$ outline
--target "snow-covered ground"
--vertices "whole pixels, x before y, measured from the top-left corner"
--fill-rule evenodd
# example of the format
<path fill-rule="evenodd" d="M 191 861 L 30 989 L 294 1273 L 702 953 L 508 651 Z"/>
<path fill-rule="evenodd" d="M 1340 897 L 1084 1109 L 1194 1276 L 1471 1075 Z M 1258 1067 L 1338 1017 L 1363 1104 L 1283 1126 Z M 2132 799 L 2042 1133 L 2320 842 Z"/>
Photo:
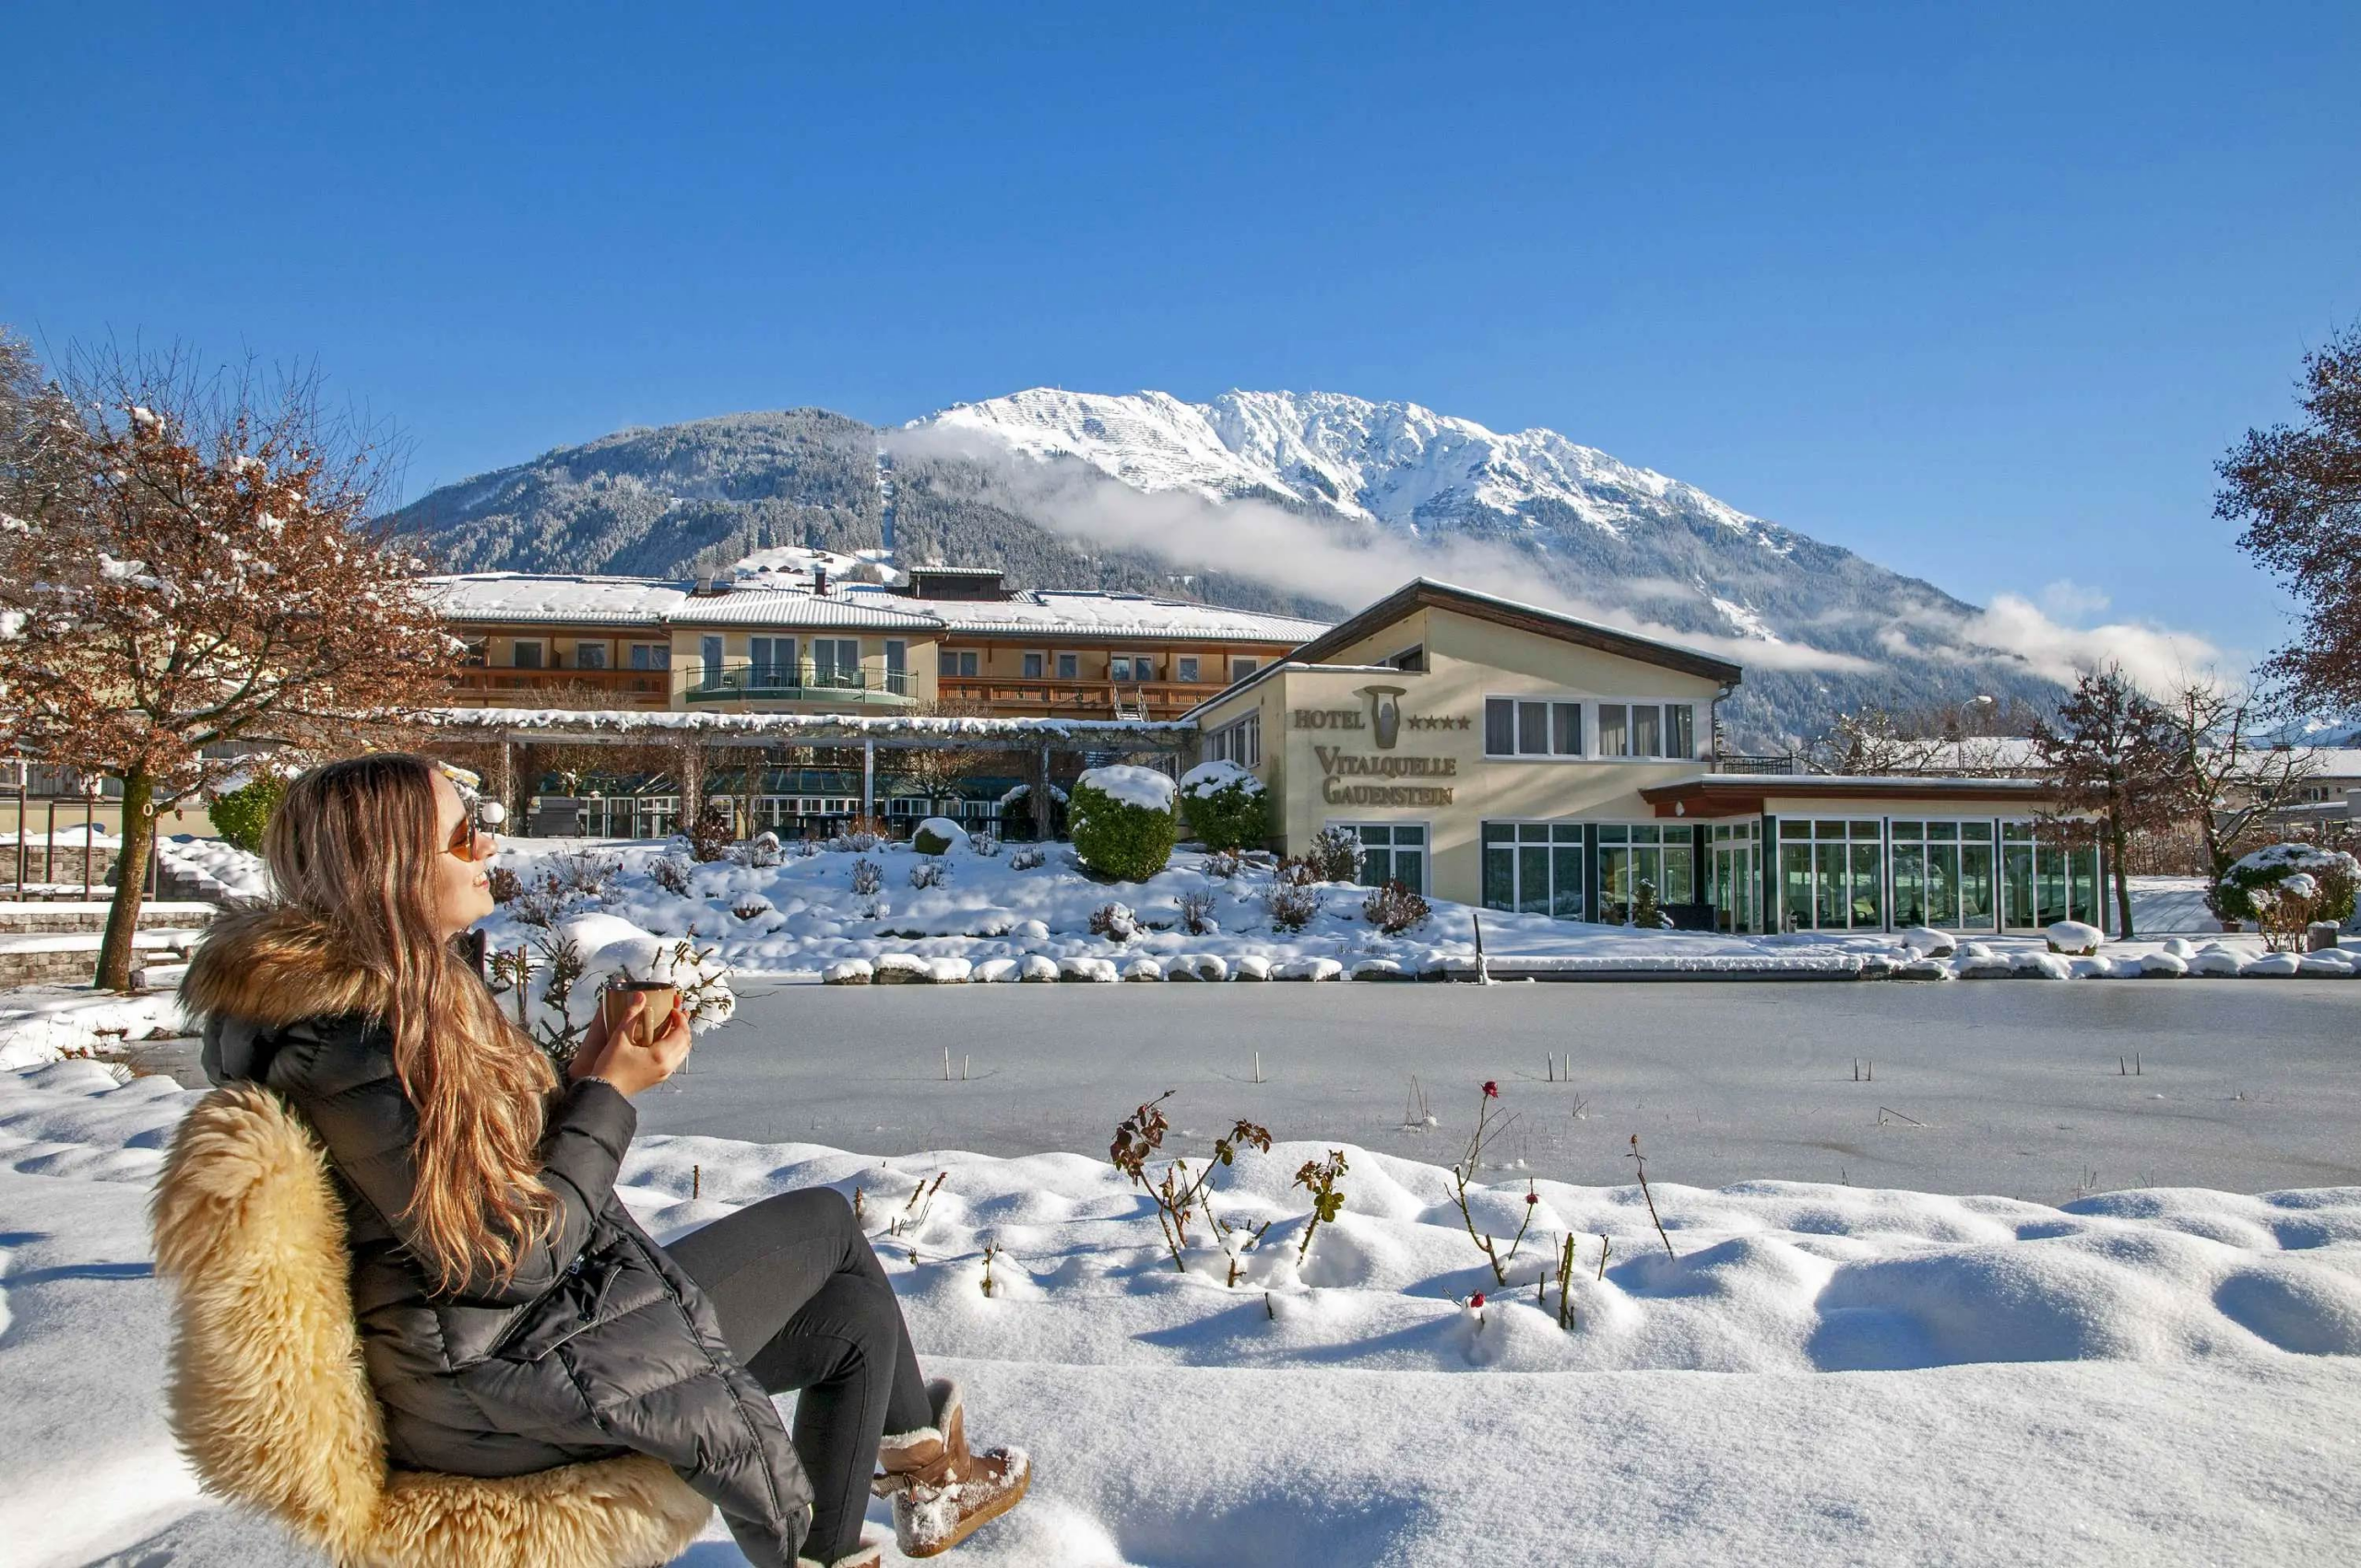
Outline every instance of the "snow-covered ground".
<path fill-rule="evenodd" d="M 1485 910 L 1435 899 L 1428 920 L 1396 935 L 1378 931 L 1362 915 L 1369 888 L 1342 883 L 1320 888 L 1320 912 L 1298 931 L 1276 930 L 1264 903 L 1270 870 L 1251 865 L 1231 878 L 1209 873 L 1207 856 L 1184 850 L 1146 884 L 1108 885 L 1083 875 L 1068 845 L 1004 845 L 987 857 L 962 844 L 937 860 L 896 844 L 802 855 L 790 847 L 777 865 L 688 861 L 674 844 L 512 839 L 500 861 L 530 887 L 555 872 L 602 864 L 613 872 L 566 907 L 603 909 L 660 936 L 691 935 L 739 973 L 857 978 L 885 966 L 933 980 L 1024 980 L 1028 958 L 1093 979 L 1252 978 L 1329 979 L 1362 972 L 1471 974 L 1476 968 L 1477 919 L 1493 973 L 1862 974 L 1903 971 L 1926 980 L 2011 974 L 2039 978 L 2153 978 L 2172 966 L 2149 962 L 2171 938 L 2110 944 L 2095 958 L 2059 959 L 2036 937 L 1964 939 L 1955 950 L 1929 958 L 1904 933 L 1746 935 L 1650 931 Z M 2205 937 L 2217 955 L 2191 972 L 2294 971 L 2331 979 L 2354 971 L 2348 956 L 2265 961 L 2258 937 Z M 512 902 L 487 925 L 496 946 L 511 951 L 541 934 Z M 1113 904 L 1135 916 L 1136 934 L 1121 943 L 1091 932 L 1093 913 Z M 1180 903 L 1191 896 L 1211 898 L 1205 930 L 1188 931 Z M 650 873 L 656 861 L 673 861 L 686 891 L 667 891 Z M 939 865 L 940 885 L 913 887 L 912 872 Z M 876 891 L 855 892 L 861 863 L 875 869 Z"/>
<path fill-rule="evenodd" d="M 2361 1528 L 2361 1188 L 2242 1195 L 2187 1189 L 2106 1194 L 2065 1206 L 1765 1182 L 1713 1191 L 1654 1182 L 1660 1239 L 1640 1188 L 1561 1186 L 1487 1169 L 1470 1194 L 1477 1228 L 1504 1238 L 1530 1213 L 1533 1229 L 1501 1286 L 1463 1228 L 1446 1170 L 1347 1146 L 1344 1210 L 1297 1261 L 1309 1202 L 1291 1176 L 1327 1146 L 1295 1143 L 1245 1155 L 1215 1183 L 1231 1252 L 1197 1241 L 1176 1270 L 1146 1200 L 1107 1163 L 1074 1155 L 867 1157 L 818 1146 L 645 1136 L 626 1167 L 624 1197 L 661 1239 L 788 1187 L 856 1191 L 931 1370 L 966 1379 L 979 1436 L 1028 1446 L 1039 1469 L 1033 1499 L 961 1550 L 974 1566 L 1509 1562 L 2335 1562 Z M 160 1423 L 164 1294 L 148 1271 L 143 1198 L 190 1092 L 78 1061 L 0 1076 L 0 1219 L 6 1330 L 0 1337 L 0 1556 L 27 1568 L 105 1562 L 152 1568 L 304 1562 L 263 1527 L 200 1498 Z M 686 1560 L 711 1568 L 741 1561 L 716 1526 Z M 1560 1326 L 1554 1269 L 1572 1235 L 1571 1326 Z"/>

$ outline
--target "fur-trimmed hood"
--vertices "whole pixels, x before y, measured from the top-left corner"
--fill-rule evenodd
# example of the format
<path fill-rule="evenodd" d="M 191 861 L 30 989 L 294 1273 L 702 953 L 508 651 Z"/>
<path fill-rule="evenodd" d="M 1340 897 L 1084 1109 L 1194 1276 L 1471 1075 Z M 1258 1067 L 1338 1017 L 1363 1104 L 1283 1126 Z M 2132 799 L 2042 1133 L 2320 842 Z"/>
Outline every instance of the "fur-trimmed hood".
<path fill-rule="evenodd" d="M 261 1066 L 256 1049 L 266 1036 L 305 1018 L 354 1016 L 383 1016 L 390 992 L 384 978 L 356 963 L 328 922 L 291 906 L 270 906 L 223 915 L 213 924 L 194 956 L 178 992 L 184 1011 L 203 1020 L 203 1065 L 215 1084 L 258 1077 Z"/>

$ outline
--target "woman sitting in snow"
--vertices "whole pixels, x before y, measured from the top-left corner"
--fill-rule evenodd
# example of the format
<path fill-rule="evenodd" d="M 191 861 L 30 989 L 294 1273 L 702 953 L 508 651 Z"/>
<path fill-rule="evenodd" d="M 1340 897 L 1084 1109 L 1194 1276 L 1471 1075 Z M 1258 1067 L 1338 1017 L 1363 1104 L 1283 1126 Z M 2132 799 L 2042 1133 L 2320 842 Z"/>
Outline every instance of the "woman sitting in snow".
<path fill-rule="evenodd" d="M 635 1450 L 660 1458 L 717 1505 L 756 1568 L 875 1564 L 882 1548 L 860 1539 L 868 1494 L 891 1495 L 901 1550 L 914 1556 L 942 1551 L 1022 1498 L 1030 1470 L 1019 1451 L 970 1452 L 955 1386 L 923 1382 L 892 1288 L 842 1196 L 825 1188 L 774 1195 L 660 1248 L 638 1228 L 613 1188 L 636 1121 L 629 1098 L 669 1077 L 689 1052 L 689 1022 L 677 1007 L 645 1044 L 626 1021 L 593 1028 L 562 1085 L 546 1058 L 509 1022 L 454 944 L 493 908 L 484 864 L 495 846 L 447 777 L 423 758 L 386 754 L 329 764 L 294 780 L 267 831 L 274 903 L 222 921 L 192 962 L 182 997 L 205 1021 L 205 1067 L 215 1082 L 257 1081 L 300 1111 L 325 1146 L 343 1204 L 365 1361 L 397 1467 L 481 1477 L 512 1476 Z M 801 1389 L 791 1440 L 766 1394 Z"/>

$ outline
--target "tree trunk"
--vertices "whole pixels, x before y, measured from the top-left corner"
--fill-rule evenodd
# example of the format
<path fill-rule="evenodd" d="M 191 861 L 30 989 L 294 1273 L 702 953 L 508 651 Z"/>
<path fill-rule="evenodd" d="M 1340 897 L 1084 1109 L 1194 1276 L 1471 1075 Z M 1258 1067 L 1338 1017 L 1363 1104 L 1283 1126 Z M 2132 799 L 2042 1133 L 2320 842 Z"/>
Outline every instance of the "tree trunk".
<path fill-rule="evenodd" d="M 115 869 L 116 884 L 108 916 L 94 983 L 99 990 L 129 992 L 135 956 L 135 944 L 152 842 L 154 778 L 145 771 L 133 771 L 122 777 L 121 847 Z"/>
<path fill-rule="evenodd" d="M 2126 849 L 2128 836 L 2120 814 L 2110 814 L 2107 820 L 2112 874 L 2116 891 L 2118 919 L 2118 940 L 2131 940 L 2134 935 L 2130 899 L 2126 865 Z"/>

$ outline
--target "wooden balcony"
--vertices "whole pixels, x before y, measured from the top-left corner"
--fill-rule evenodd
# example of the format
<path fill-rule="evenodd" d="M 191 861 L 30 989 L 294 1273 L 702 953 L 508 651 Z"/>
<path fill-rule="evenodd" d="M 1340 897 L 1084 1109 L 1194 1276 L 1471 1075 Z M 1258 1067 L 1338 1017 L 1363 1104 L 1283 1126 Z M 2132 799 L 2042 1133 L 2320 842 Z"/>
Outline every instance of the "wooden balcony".
<path fill-rule="evenodd" d="M 454 700 L 461 705 L 572 708 L 595 707 L 662 709 L 668 706 L 670 682 L 670 671 L 585 669 L 534 669 L 475 666 L 463 670 L 455 684 Z"/>
<path fill-rule="evenodd" d="M 993 716 L 1107 719 L 1121 717 L 1172 720 L 1224 688 L 1222 683 L 1197 683 L 1030 680 L 1020 678 L 938 676 L 938 698 L 946 705 L 973 707 Z"/>

